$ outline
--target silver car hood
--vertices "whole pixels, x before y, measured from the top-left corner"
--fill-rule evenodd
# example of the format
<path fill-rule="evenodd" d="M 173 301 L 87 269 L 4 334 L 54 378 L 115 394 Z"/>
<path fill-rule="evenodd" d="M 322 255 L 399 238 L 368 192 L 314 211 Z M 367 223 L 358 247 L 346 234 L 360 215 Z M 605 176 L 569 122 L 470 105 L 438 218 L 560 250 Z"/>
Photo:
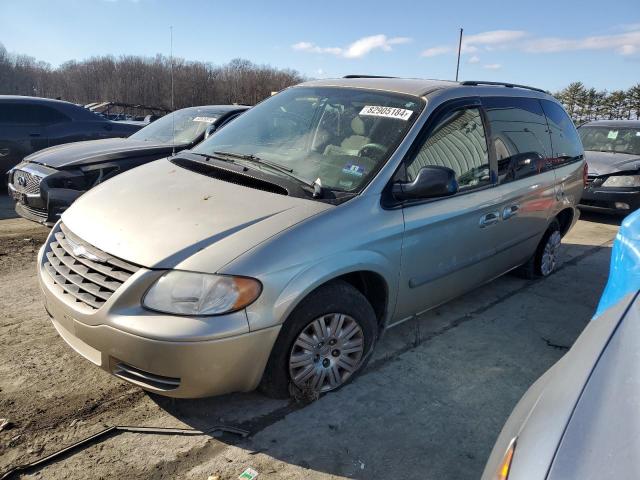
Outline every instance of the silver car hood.
<path fill-rule="evenodd" d="M 586 480 L 640 478 L 640 461 L 637 456 L 640 449 L 640 369 L 640 350 L 637 345 L 640 338 L 640 300 L 636 299 L 627 312 L 600 358 L 576 406 L 555 457 L 548 478 L 550 480 L 559 480 L 571 478 Z"/>
<path fill-rule="evenodd" d="M 324 203 L 276 194 L 226 182 L 187 170 L 164 159 L 141 166 L 114 178 L 84 194 L 62 215 L 62 220 L 69 229 L 81 238 L 109 254 L 148 268 L 176 268 L 213 273 L 254 246 L 313 215 L 334 207 Z"/>

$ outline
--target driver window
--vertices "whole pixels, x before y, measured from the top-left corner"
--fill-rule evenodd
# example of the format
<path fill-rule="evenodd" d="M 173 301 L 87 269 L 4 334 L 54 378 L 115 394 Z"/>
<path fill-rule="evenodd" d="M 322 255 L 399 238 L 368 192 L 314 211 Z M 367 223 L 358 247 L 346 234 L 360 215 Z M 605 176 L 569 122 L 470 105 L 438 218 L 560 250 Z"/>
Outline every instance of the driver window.
<path fill-rule="evenodd" d="M 453 111 L 444 117 L 426 140 L 415 157 L 408 163 L 406 169 L 408 181 L 413 181 L 422 167 L 429 166 L 442 166 L 450 168 L 454 171 L 461 191 L 484 186 L 491 183 L 491 178 L 487 145 L 484 128 L 480 112 L 477 108 L 470 108 Z"/>

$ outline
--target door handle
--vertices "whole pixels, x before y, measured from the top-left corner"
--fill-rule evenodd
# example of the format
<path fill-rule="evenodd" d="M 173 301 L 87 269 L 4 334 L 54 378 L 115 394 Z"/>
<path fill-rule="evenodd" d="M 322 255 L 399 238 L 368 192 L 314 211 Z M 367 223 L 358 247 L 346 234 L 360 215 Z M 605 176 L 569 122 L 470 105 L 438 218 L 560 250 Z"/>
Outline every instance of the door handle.
<path fill-rule="evenodd" d="M 486 214 L 480 218 L 479 226 L 482 228 L 497 223 L 500 219 L 500 212 L 498 211 L 494 211 L 496 212 L 491 212 Z"/>
<path fill-rule="evenodd" d="M 29 137 L 39 137 L 42 135 L 39 133 L 33 133 L 29 134 Z"/>
<path fill-rule="evenodd" d="M 502 217 L 505 221 L 506 220 L 514 216 L 518 213 L 520 207 L 516 204 L 517 205 L 513 205 L 505 207 L 503 211 Z"/>

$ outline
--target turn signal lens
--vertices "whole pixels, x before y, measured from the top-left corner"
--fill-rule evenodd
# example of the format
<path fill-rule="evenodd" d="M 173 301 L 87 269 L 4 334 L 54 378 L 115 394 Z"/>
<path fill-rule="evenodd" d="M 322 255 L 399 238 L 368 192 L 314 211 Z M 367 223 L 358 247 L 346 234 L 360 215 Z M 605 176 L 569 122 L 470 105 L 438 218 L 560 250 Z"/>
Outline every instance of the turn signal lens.
<path fill-rule="evenodd" d="M 510 470 L 516 443 L 515 437 L 511 442 L 505 454 L 499 467 L 495 477 L 496 480 L 507 480 L 509 475 Z"/>

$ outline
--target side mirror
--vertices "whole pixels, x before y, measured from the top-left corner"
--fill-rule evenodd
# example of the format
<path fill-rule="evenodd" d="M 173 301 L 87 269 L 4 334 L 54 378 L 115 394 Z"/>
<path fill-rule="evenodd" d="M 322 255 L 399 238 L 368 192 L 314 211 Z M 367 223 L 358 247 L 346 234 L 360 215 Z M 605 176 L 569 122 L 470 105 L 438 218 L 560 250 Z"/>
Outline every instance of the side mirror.
<path fill-rule="evenodd" d="M 206 139 L 215 132 L 216 128 L 217 128 L 215 124 L 209 124 L 206 129 L 204 135 L 204 139 Z"/>
<path fill-rule="evenodd" d="M 458 192 L 459 187 L 456 178 L 456 173 L 451 169 L 447 167 L 437 166 L 425 166 L 419 170 L 415 179 L 411 182 L 404 183 L 400 182 L 393 184 L 392 191 L 395 198 L 399 200 L 421 199 L 448 196 L 452 195 Z"/>

